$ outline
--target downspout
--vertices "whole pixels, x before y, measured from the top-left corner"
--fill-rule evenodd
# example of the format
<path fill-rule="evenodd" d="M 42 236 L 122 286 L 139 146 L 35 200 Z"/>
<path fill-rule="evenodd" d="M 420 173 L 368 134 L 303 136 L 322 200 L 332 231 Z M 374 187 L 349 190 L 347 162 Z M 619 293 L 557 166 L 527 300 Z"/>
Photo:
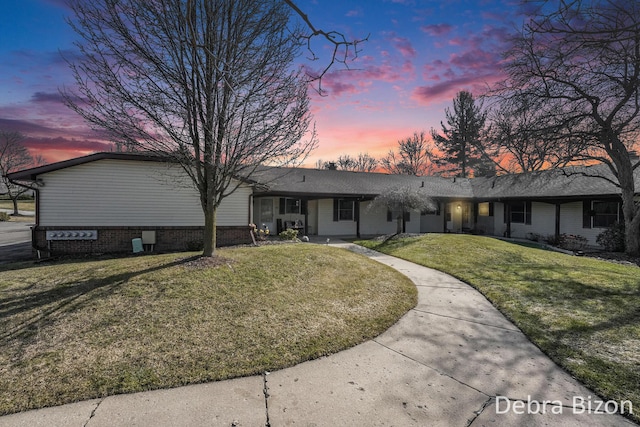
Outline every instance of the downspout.
<path fill-rule="evenodd" d="M 507 224 L 506 225 L 506 236 L 504 237 L 511 238 L 511 205 L 509 202 L 505 202 L 505 206 L 504 208 L 506 211 Z"/>
<path fill-rule="evenodd" d="M 561 209 L 561 205 L 560 203 L 556 203 L 555 208 L 555 236 L 556 240 L 558 240 L 560 236 L 560 227 Z"/>
<path fill-rule="evenodd" d="M 356 228 L 356 234 L 357 238 L 361 238 L 360 229 L 360 199 L 355 200 Z"/>
<path fill-rule="evenodd" d="M 307 198 L 303 198 L 302 201 L 303 202 L 305 206 L 304 215 L 304 235 L 308 237 L 308 231 L 309 205 L 309 199 Z"/>

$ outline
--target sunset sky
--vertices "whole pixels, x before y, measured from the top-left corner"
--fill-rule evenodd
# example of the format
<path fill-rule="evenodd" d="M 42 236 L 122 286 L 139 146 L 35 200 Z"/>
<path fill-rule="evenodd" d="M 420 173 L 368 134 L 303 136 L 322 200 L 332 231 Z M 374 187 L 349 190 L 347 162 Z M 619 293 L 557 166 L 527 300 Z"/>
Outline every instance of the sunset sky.
<path fill-rule="evenodd" d="M 353 39 L 369 37 L 360 47 L 359 58 L 352 63 L 350 72 L 335 66 L 321 83 L 328 94 L 322 97 L 310 90 L 320 146 L 305 163 L 312 167 L 318 159 L 332 160 L 343 154 L 367 153 L 378 158 L 397 146 L 397 141 L 419 131 L 437 128 L 454 96 L 459 90 L 468 90 L 476 95 L 500 78 L 501 53 L 505 50 L 507 35 L 521 25 L 517 0 L 484 0 L 476 1 L 454 0 L 431 1 L 411 0 L 299 0 L 295 3 L 308 15 L 316 26 L 326 30 L 336 30 Z M 27 138 L 26 143 L 32 154 L 42 154 L 48 163 L 110 149 L 109 144 L 94 134 L 82 120 L 61 102 L 59 88 L 74 84 L 65 58 L 72 58 L 77 54 L 72 42 L 77 37 L 64 20 L 70 13 L 63 0 L 3 0 L 0 5 L 0 129 L 21 131 Z M 327 64 L 309 62 L 305 56 L 299 62 L 315 69 Z"/>

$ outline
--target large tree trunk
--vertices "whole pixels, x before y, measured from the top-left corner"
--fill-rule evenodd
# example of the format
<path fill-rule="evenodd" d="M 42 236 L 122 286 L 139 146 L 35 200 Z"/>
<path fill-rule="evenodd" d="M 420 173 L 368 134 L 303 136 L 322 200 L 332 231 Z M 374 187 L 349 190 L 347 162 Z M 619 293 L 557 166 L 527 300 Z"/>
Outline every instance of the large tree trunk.
<path fill-rule="evenodd" d="M 13 215 L 19 215 L 18 205 L 18 201 L 17 197 L 13 198 L 12 197 L 13 207 L 13 211 L 14 209 Z"/>
<path fill-rule="evenodd" d="M 635 256 L 640 255 L 640 216 L 636 211 L 636 214 L 631 221 L 625 218 L 625 239 L 626 253 L 630 254 Z"/>
<path fill-rule="evenodd" d="M 206 257 L 210 257 L 215 256 L 216 240 L 216 226 L 217 208 L 212 205 L 210 209 L 206 209 L 204 213 L 205 219 L 203 242 L 204 243 L 203 252 L 202 256 Z"/>
<path fill-rule="evenodd" d="M 617 176 L 621 191 L 622 204 L 622 208 L 625 224 L 625 233 L 626 253 L 632 255 L 636 255 L 640 254 L 640 238 L 639 234 L 640 224 L 640 213 L 635 202 L 635 186 L 634 173 L 629 153 L 624 145 L 617 136 L 608 136 L 612 148 L 609 153 L 617 172 Z"/>

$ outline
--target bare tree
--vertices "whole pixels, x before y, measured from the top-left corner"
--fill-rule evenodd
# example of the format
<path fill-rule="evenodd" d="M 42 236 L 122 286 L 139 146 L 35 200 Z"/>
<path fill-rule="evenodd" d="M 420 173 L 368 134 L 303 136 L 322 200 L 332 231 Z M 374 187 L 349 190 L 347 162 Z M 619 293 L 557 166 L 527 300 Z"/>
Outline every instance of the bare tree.
<path fill-rule="evenodd" d="M 566 141 L 576 141 L 583 146 L 579 160 L 599 160 L 608 166 L 613 178 L 599 175 L 620 187 L 625 225 L 627 253 L 640 254 L 640 202 L 635 200 L 634 171 L 640 164 L 631 154 L 640 128 L 640 3 L 633 1 L 612 0 L 604 1 L 572 0 L 551 3 L 547 1 L 530 1 L 539 8 L 527 22 L 507 57 L 506 69 L 509 78 L 502 87 L 504 92 L 515 91 L 516 95 L 524 94 L 528 98 L 555 105 L 554 131 L 563 135 Z"/>
<path fill-rule="evenodd" d="M 433 172 L 433 165 L 431 161 L 433 148 L 426 138 L 425 132 L 414 132 L 413 136 L 398 141 L 398 149 L 397 153 L 391 150 L 385 158 L 381 159 L 380 163 L 383 169 L 392 174 L 412 175 L 419 176 L 427 175 Z"/>
<path fill-rule="evenodd" d="M 7 174 L 22 169 L 40 164 L 44 161 L 39 157 L 33 157 L 24 145 L 24 136 L 18 132 L 10 131 L 0 130 L 0 178 L 4 188 L 0 188 L 0 194 L 6 194 L 13 203 L 13 215 L 19 215 L 18 204 L 18 199 L 30 190 L 29 186 L 25 184 L 19 184 L 8 179 Z"/>
<path fill-rule="evenodd" d="M 302 71 L 293 67 L 294 59 L 299 55 L 305 34 L 302 28 L 292 24 L 291 2 L 271 0 L 99 0 L 90 2 L 72 0 L 75 19 L 69 21 L 82 40 L 78 45 L 83 55 L 79 61 L 71 64 L 78 90 L 64 92 L 68 105 L 92 124 L 107 131 L 114 140 L 126 146 L 160 155 L 181 165 L 199 192 L 204 218 L 204 256 L 214 256 L 216 244 L 216 214 L 220 203 L 237 189 L 241 182 L 237 177 L 249 177 L 260 164 L 291 165 L 303 161 L 316 144 L 314 131 L 310 131 L 308 80 Z"/>
<path fill-rule="evenodd" d="M 523 95 L 499 100 L 496 108 L 489 113 L 489 120 L 490 124 L 487 137 L 481 145 L 485 158 L 491 158 L 499 170 L 509 173 L 529 172 L 553 168 L 566 167 L 569 163 L 573 163 L 584 148 L 577 140 L 566 141 L 567 132 L 558 132 L 554 117 L 558 115 L 554 104 L 548 103 L 541 105 Z"/>
<path fill-rule="evenodd" d="M 378 166 L 378 160 L 371 156 L 367 153 L 359 153 L 353 161 L 354 165 L 352 170 L 358 172 L 374 172 Z"/>
<path fill-rule="evenodd" d="M 325 64 L 319 72 L 309 75 L 313 80 L 318 82 L 317 92 L 322 95 L 325 93 L 322 87 L 322 79 L 329 70 L 337 63 L 341 64 L 348 69 L 350 62 L 357 58 L 360 52 L 359 45 L 368 40 L 368 36 L 361 39 L 348 39 L 344 34 L 337 31 L 327 31 L 316 27 L 311 20 L 297 5 L 293 0 L 283 0 L 302 20 L 311 33 L 302 34 L 302 38 L 306 43 L 308 52 L 311 60 L 315 61 L 319 59 L 311 45 L 312 39 L 319 37 L 330 43 L 332 50 L 329 61 Z"/>
<path fill-rule="evenodd" d="M 481 140 L 486 120 L 486 112 L 482 112 L 482 105 L 476 105 L 473 95 L 466 91 L 460 91 L 453 100 L 453 113 L 448 107 L 445 111 L 448 127 L 441 121 L 442 134 L 432 128 L 431 133 L 433 139 L 442 153 L 436 160 L 436 164 L 448 167 L 447 172 L 462 177 L 468 177 L 472 171 L 482 160 Z"/>
<path fill-rule="evenodd" d="M 340 155 L 337 161 L 325 161 L 319 160 L 315 163 L 318 169 L 336 169 L 357 172 L 374 172 L 378 165 L 378 160 L 366 153 L 359 153 L 355 158 L 348 155 Z"/>

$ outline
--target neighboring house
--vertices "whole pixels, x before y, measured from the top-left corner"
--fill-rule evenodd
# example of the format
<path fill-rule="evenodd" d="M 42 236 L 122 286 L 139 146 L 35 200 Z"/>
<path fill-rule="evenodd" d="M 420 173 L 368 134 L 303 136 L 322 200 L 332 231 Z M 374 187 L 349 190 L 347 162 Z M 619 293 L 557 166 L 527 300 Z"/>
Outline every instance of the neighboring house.
<path fill-rule="evenodd" d="M 93 253 L 131 251 L 133 238 L 140 238 L 145 231 L 146 243 L 153 243 L 155 250 L 162 251 L 196 249 L 202 244 L 204 218 L 197 191 L 179 165 L 164 162 L 158 157 L 127 153 L 99 153 L 9 174 L 11 179 L 36 182 L 36 224 L 32 234 L 33 248 L 54 253 Z M 242 186 L 232 195 L 225 200 L 217 215 L 217 238 L 220 246 L 252 242 L 249 234 L 250 210 L 252 189 L 248 184 Z"/>
<path fill-rule="evenodd" d="M 340 236 L 370 236 L 397 232 L 403 213 L 369 207 L 376 196 L 392 188 L 411 186 L 438 203 L 430 212 L 405 212 L 407 232 L 471 232 L 490 235 L 525 238 L 530 233 L 542 235 L 574 234 L 586 237 L 590 245 L 596 245 L 596 236 L 616 221 L 621 221 L 621 198 L 615 185 L 603 179 L 584 175 L 606 174 L 608 170 L 603 165 L 588 167 L 499 176 L 490 178 L 462 178 L 422 177 L 297 168 L 266 168 L 256 173 L 231 196 L 223 200 L 218 213 L 218 241 L 220 246 L 251 242 L 248 223 L 269 228 L 273 234 L 292 227 L 307 235 Z M 155 250 L 181 250 L 195 248 L 201 244 L 203 217 L 197 192 L 180 167 L 151 156 L 127 153 L 99 153 L 10 174 L 11 179 L 29 180 L 38 183 L 36 222 L 33 234 L 34 247 L 59 252 L 110 252 L 131 250 L 131 239 L 155 233 Z M 85 235 L 95 230 L 96 236 Z"/>

